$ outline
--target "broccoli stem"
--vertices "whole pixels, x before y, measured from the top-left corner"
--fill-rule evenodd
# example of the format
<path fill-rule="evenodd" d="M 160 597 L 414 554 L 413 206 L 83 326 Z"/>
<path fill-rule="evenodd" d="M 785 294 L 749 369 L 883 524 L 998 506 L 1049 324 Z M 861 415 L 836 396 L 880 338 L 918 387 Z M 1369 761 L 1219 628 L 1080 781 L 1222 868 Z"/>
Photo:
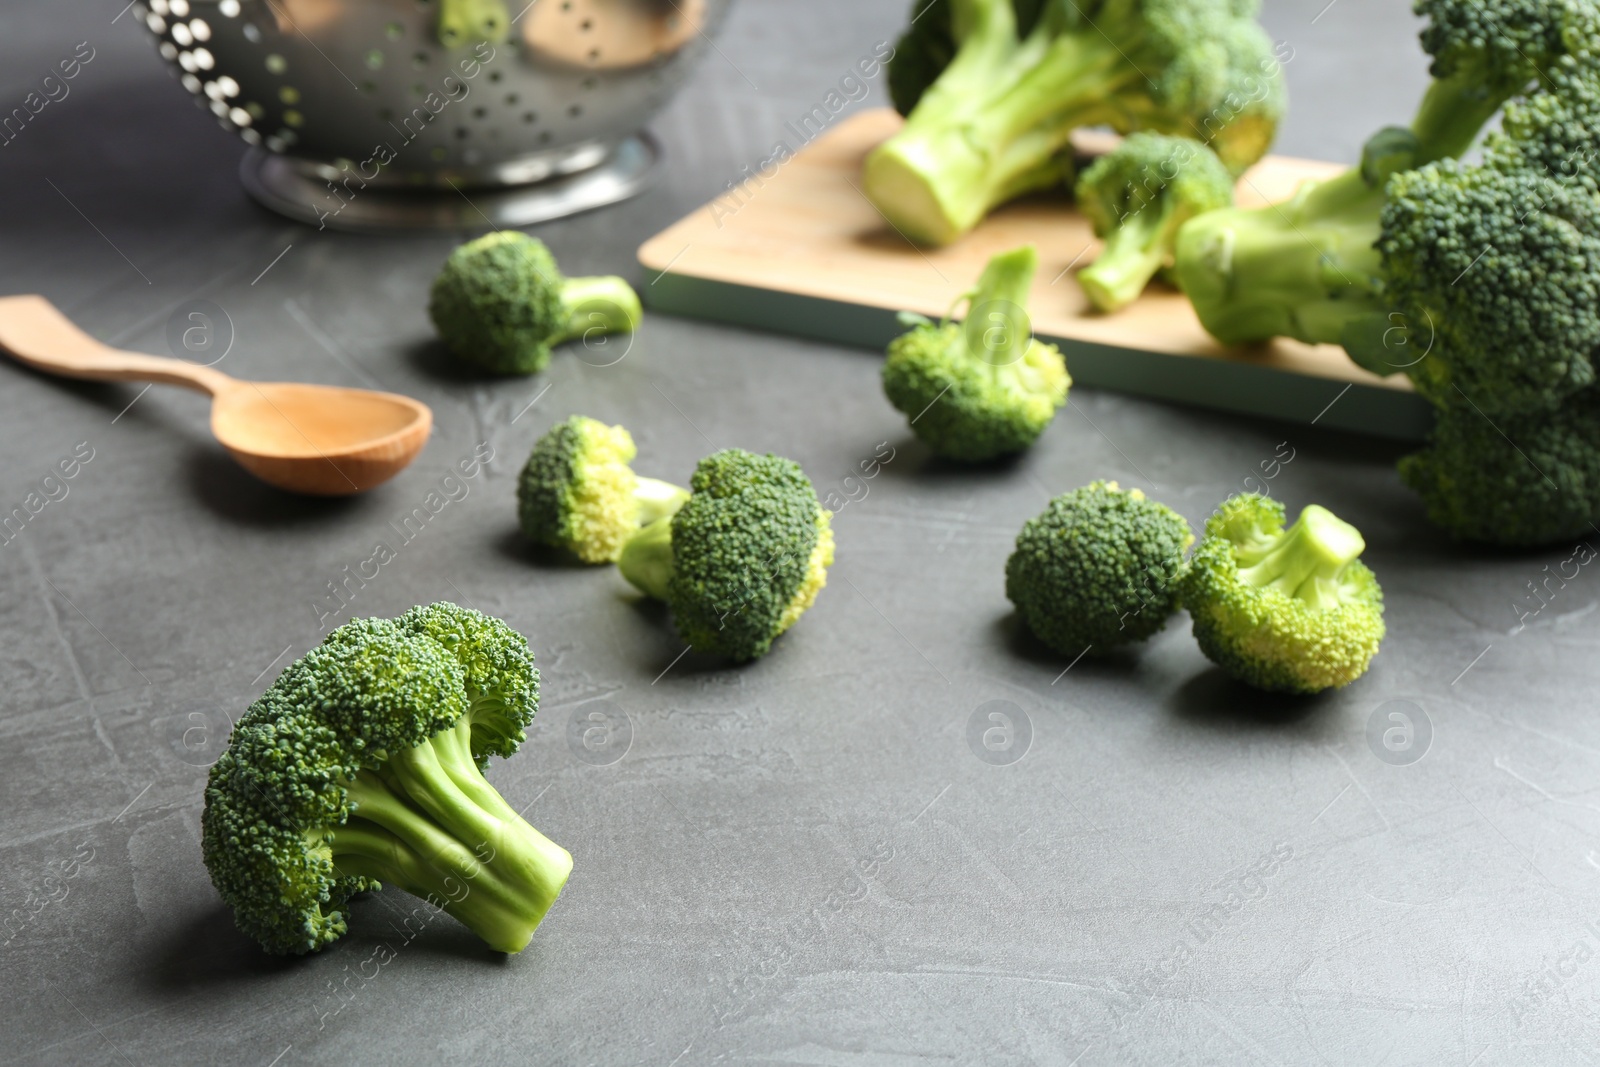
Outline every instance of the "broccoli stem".
<path fill-rule="evenodd" d="M 1032 339 L 1031 322 L 1026 309 L 1037 264 L 1037 252 L 1031 244 L 992 257 L 969 295 L 968 312 L 963 324 L 964 339 L 969 352 L 992 366 L 1001 367 L 1013 364 L 1024 354 Z"/>
<path fill-rule="evenodd" d="M 689 499 L 690 493 L 679 486 L 657 479 L 638 477 L 634 497 L 639 509 L 639 525 L 647 526 L 659 519 L 671 517 Z"/>
<path fill-rule="evenodd" d="M 1321 609 L 1334 608 L 1340 601 L 1339 580 L 1344 569 L 1364 552 L 1365 542 L 1358 530 L 1318 504 L 1304 508 L 1295 525 L 1264 547 L 1236 549 L 1241 580 L 1254 587 L 1274 589 Z"/>
<path fill-rule="evenodd" d="M 972 228 L 994 207 L 1021 194 L 1058 184 L 1070 171 L 1070 135 L 1075 128 L 1123 120 L 1105 101 L 1120 87 L 1140 77 L 1112 40 L 1093 30 L 1058 33 L 1045 18 L 1026 41 L 1018 43 L 1009 2 L 954 5 L 976 11 L 981 28 L 965 40 L 955 59 L 910 115 L 904 128 L 868 156 L 863 175 L 866 193 L 897 229 L 915 242 L 946 245 Z"/>
<path fill-rule="evenodd" d="M 1448 78 L 1437 79 L 1430 84 L 1411 124 L 1411 130 L 1418 138 L 1419 152 L 1414 164 L 1418 166 L 1439 159 L 1459 157 L 1471 147 L 1485 127 L 1514 93 L 1510 92 L 1491 92 L 1486 86 L 1483 72 L 1469 67 Z"/>
<path fill-rule="evenodd" d="M 465 718 L 414 748 L 390 753 L 377 770 L 363 769 L 346 788 L 354 811 L 346 823 L 333 831 L 329 845 L 340 876 L 373 878 L 425 898 L 472 929 L 497 951 L 518 952 L 525 946 L 566 883 L 572 864 L 571 856 L 524 821 L 484 779 L 471 755 L 469 719 Z"/>
<path fill-rule="evenodd" d="M 1107 237 L 1102 252 L 1090 266 L 1079 273 L 1078 281 L 1096 308 L 1106 312 L 1116 311 L 1134 302 L 1144 291 L 1151 279 L 1164 264 L 1166 253 L 1163 239 L 1168 227 L 1168 212 L 1153 204 L 1147 205 L 1121 221 Z"/>
<path fill-rule="evenodd" d="M 1267 209 L 1230 209 L 1199 215 L 1180 231 L 1176 270 L 1178 279 L 1208 331 L 1225 344 L 1245 344 L 1285 335 L 1309 343 L 1346 344 L 1364 366 L 1369 362 L 1357 353 L 1372 346 L 1357 344 L 1351 331 L 1382 336 L 1389 309 L 1381 299 L 1381 257 L 1375 246 L 1381 228 L 1382 189 L 1369 186 L 1354 169 L 1331 180 L 1304 186 L 1290 202 Z"/>
<path fill-rule="evenodd" d="M 566 323 L 562 332 L 549 343 L 554 344 L 608 334 L 634 332 L 642 319 L 642 308 L 638 295 L 624 278 L 616 276 L 566 278 L 562 283 L 561 294 Z"/>
<path fill-rule="evenodd" d="M 661 600 L 667 600 L 667 589 L 673 575 L 674 563 L 671 535 L 671 514 L 651 522 L 625 544 L 618 560 L 618 569 L 627 580 L 649 596 Z"/>

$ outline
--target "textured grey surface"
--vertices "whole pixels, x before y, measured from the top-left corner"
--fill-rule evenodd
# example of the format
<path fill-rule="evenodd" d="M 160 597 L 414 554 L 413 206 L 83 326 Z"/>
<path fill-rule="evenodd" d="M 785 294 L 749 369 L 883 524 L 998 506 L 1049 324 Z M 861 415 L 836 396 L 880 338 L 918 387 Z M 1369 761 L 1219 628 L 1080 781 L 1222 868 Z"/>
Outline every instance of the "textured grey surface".
<path fill-rule="evenodd" d="M 432 402 L 439 432 L 412 470 L 367 498 L 332 503 L 288 499 L 241 476 L 208 440 L 202 400 L 171 389 L 64 384 L 0 366 L 0 511 L 19 505 L 81 441 L 94 456 L 0 553 L 0 895 L 5 915 L 0 1060 L 31 1064 L 570 1063 L 1578 1064 L 1597 1058 L 1599 965 L 1595 575 L 1583 569 L 1517 632 L 1516 604 L 1571 552 L 1492 557 L 1443 544 L 1395 478 L 1386 445 L 1079 391 L 1034 452 L 1010 466 L 971 472 L 930 461 L 880 395 L 871 355 L 654 317 L 626 353 L 563 351 L 540 380 L 489 384 L 451 375 L 431 347 L 422 294 L 450 239 L 319 236 L 247 204 L 233 179 L 240 148 L 187 102 L 114 2 L 7 3 L 0 78 L 4 110 L 84 39 L 97 57 L 0 155 L 0 291 L 42 291 L 103 339 L 161 353 L 172 309 L 200 297 L 226 308 L 238 337 L 222 368 L 246 376 L 385 386 Z M 349 938 L 312 960 L 269 961 L 233 930 L 199 863 L 198 822 L 203 775 L 228 719 L 320 637 L 320 600 L 481 441 L 497 456 L 353 602 L 363 614 L 449 597 L 504 616 L 529 636 L 545 676 L 545 706 L 526 749 L 490 778 L 578 862 L 570 886 L 525 954 L 497 959 L 442 916 L 408 942 L 392 926 L 414 903 L 391 891 L 362 905 Z M 1195 519 L 1291 448 L 1270 486 L 1294 506 L 1317 499 L 1360 525 L 1388 594 L 1390 638 L 1367 679 L 1326 699 L 1289 704 L 1240 692 L 1207 668 L 1180 619 L 1139 658 L 1069 670 L 1015 634 L 1001 583 L 1014 530 L 1052 494 L 1102 476 L 1145 488 Z M 815 609 L 766 659 L 738 671 L 686 657 L 658 611 L 639 606 L 614 572 L 563 566 L 524 550 L 513 530 L 513 475 L 535 435 L 573 410 L 631 425 L 646 473 L 680 480 L 713 445 L 768 449 L 798 458 L 826 493 L 887 442 L 894 457 L 837 516 L 838 564 Z M 901 20 L 901 2 L 742 0 L 689 90 L 655 126 L 670 150 L 660 186 L 637 202 L 540 229 L 573 273 L 623 270 L 640 240 L 711 196 Z M 1296 105 L 1283 150 L 1348 159 L 1368 129 L 1403 112 L 1425 75 L 1396 0 L 1274 3 L 1272 32 L 1293 44 Z M 1033 738 L 1021 761 L 993 767 L 968 748 L 969 718 L 994 699 L 1025 711 Z M 1380 760 L 1366 735 L 1374 711 L 1398 699 L 1433 730 L 1426 756 L 1407 767 Z M 567 728 L 599 698 L 631 724 L 631 748 L 605 767 L 575 758 Z"/>

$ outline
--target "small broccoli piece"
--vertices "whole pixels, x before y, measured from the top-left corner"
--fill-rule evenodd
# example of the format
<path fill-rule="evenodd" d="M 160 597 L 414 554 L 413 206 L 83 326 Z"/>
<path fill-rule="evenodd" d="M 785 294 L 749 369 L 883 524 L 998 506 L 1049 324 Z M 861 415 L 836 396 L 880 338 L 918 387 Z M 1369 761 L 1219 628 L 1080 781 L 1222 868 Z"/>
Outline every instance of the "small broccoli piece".
<path fill-rule="evenodd" d="M 1107 654 L 1118 646 L 1144 641 L 1160 631 L 1179 606 L 1178 585 L 1184 569 L 1184 555 L 1194 538 L 1184 518 L 1165 506 L 1146 498 L 1140 490 L 1122 491 L 1116 482 L 1098 481 L 1054 498 L 1044 511 L 1023 526 L 1006 566 L 1006 593 L 1032 632 L 1051 649 L 1066 656 Z"/>
<path fill-rule="evenodd" d="M 1233 205 L 1234 178 L 1209 148 L 1189 138 L 1140 131 L 1092 164 L 1079 178 L 1076 189 L 1077 204 L 1106 246 L 1093 264 L 1078 274 L 1078 281 L 1096 308 L 1109 313 L 1133 303 L 1160 269 L 1171 265 L 1177 230 L 1195 215 Z"/>
<path fill-rule="evenodd" d="M 1600 389 L 1590 388 L 1566 400 L 1556 411 L 1491 419 L 1466 403 L 1440 408 L 1427 448 L 1400 461 L 1401 479 L 1422 497 L 1431 520 L 1460 539 L 1514 546 L 1541 546 L 1592 534 L 1600 517 Z"/>
<path fill-rule="evenodd" d="M 619 276 L 567 278 L 560 273 L 553 256 L 542 242 L 519 231 L 496 231 L 455 248 L 432 285 L 429 313 L 440 337 L 457 357 L 499 374 L 533 374 L 546 368 L 553 345 L 596 334 L 635 331 L 643 315 L 637 293 Z"/>
<path fill-rule="evenodd" d="M 480 41 L 500 43 L 508 36 L 510 20 L 509 13 L 503 0 L 441 0 L 436 31 L 439 43 L 447 49 Z"/>
<path fill-rule="evenodd" d="M 824 584 L 835 554 L 830 512 L 821 507 L 812 485 L 798 465 L 780 457 L 727 448 L 702 460 L 692 477 L 690 498 L 674 515 L 654 520 L 625 545 L 618 563 L 622 574 L 640 590 L 669 604 L 678 632 L 693 648 L 744 662 L 758 657 L 810 607 Z"/>
<path fill-rule="evenodd" d="M 553 427 L 537 441 L 518 481 L 519 522 L 527 537 L 539 544 L 566 549 L 588 563 L 615 562 L 625 542 L 645 525 L 674 513 L 689 496 L 688 491 L 669 483 L 636 475 L 630 465 L 637 451 L 628 430 L 576 414 Z"/>
<path fill-rule="evenodd" d="M 1284 530 L 1285 509 L 1281 503 L 1256 494 L 1240 494 L 1224 502 L 1206 524 L 1206 535 L 1192 556 L 1181 589 L 1183 604 L 1192 613 L 1194 633 L 1204 654 L 1234 678 L 1263 690 L 1308 694 L 1349 684 L 1365 672 L 1385 633 L 1381 588 L 1371 570 L 1358 560 L 1366 545 L 1358 530 L 1318 505 L 1307 506 L 1293 526 Z"/>
<path fill-rule="evenodd" d="M 1258 4 L 1248 0 L 914 0 L 914 21 L 890 65 L 889 82 L 894 101 L 907 115 L 904 128 L 868 155 L 863 174 L 865 193 L 898 231 L 917 243 L 947 245 L 974 227 L 993 208 L 1024 193 L 1058 185 L 1070 176 L 1072 131 L 1105 124 L 1123 133 L 1144 130 L 1198 136 L 1237 174 L 1261 157 L 1270 144 L 1284 107 L 1281 71 L 1270 41 L 1254 20 Z"/>
<path fill-rule="evenodd" d="M 1025 306 L 1038 257 L 1031 245 L 991 258 L 975 288 L 961 298 L 969 304 L 965 321 L 933 323 L 918 316 L 901 316 L 912 328 L 890 344 L 881 376 L 889 403 L 908 417 L 912 431 L 940 455 L 973 462 L 1023 450 L 1036 440 L 1065 402 L 1071 381 L 1058 348 L 1034 339 Z"/>
<path fill-rule="evenodd" d="M 524 638 L 501 621 L 448 603 L 413 609 L 396 620 L 365 619 L 348 622 L 284 672 L 241 717 L 208 780 L 202 822 L 202 851 L 212 880 L 243 932 L 277 955 L 318 951 L 346 933 L 349 897 L 388 883 L 431 902 L 466 925 L 497 951 L 516 952 L 524 948 L 568 879 L 572 857 L 525 822 L 482 775 L 490 756 L 508 757 L 518 749 L 537 708 L 539 678 Z"/>

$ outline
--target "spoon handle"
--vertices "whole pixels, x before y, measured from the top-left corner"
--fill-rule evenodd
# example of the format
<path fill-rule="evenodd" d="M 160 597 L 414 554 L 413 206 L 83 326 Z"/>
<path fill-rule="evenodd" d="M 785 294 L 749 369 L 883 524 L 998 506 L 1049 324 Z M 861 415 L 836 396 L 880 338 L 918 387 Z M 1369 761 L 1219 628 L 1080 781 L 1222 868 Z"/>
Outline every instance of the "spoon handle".
<path fill-rule="evenodd" d="M 211 368 L 176 359 L 156 357 L 111 348 L 80 330 L 45 298 L 35 295 L 0 296 L 0 347 L 21 362 L 43 372 L 81 379 L 152 382 L 182 386 L 214 396 L 235 384 L 231 378 Z"/>

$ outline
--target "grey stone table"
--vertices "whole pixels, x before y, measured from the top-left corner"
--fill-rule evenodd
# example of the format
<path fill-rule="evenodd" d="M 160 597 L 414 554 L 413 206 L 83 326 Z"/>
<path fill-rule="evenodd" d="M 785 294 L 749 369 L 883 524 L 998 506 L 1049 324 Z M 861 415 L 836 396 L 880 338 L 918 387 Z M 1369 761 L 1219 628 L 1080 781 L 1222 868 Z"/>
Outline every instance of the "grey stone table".
<path fill-rule="evenodd" d="M 0 111 L 84 40 L 96 55 L 61 99 L 0 150 L 0 292 L 41 291 L 101 338 L 162 353 L 172 309 L 201 298 L 226 308 L 237 334 L 225 367 L 238 375 L 384 387 L 428 400 L 438 433 L 413 469 L 361 500 L 291 499 L 244 478 L 207 438 L 204 402 L 178 390 L 66 384 L 0 366 L 0 512 L 38 492 L 48 502 L 0 551 L 0 896 L 5 915 L 0 1060 L 30 1064 L 589 1063 L 1578 1064 L 1600 1055 L 1600 718 L 1593 713 L 1600 578 L 1582 571 L 1534 615 L 1528 587 L 1573 554 L 1495 555 L 1454 548 L 1431 529 L 1392 471 L 1393 448 L 1299 426 L 1229 418 L 1081 390 L 1032 453 L 1004 469 L 963 470 L 932 461 L 881 397 L 873 355 L 655 316 L 620 360 L 564 350 L 540 379 L 491 385 L 451 374 L 432 347 L 422 294 L 455 237 L 374 238 L 315 233 L 254 208 L 234 179 L 241 147 L 185 99 L 117 0 L 10 0 L 0 18 Z M 503 616 L 529 636 L 545 678 L 544 709 L 525 749 L 490 779 L 577 860 L 571 884 L 526 953 L 498 958 L 445 916 L 404 937 L 398 892 L 364 902 L 347 939 L 313 959 L 273 961 L 235 931 L 200 865 L 198 826 L 203 778 L 233 716 L 335 622 L 447 597 Z M 1289 703 L 1241 692 L 1208 667 L 1179 618 L 1140 658 L 1065 667 L 1016 633 L 1001 578 L 1014 531 L 1053 494 L 1102 476 L 1143 488 L 1196 519 L 1279 456 L 1271 491 L 1294 505 L 1319 500 L 1360 525 L 1388 595 L 1389 639 L 1367 678 L 1326 699 Z M 640 605 L 614 571 L 566 567 L 525 549 L 513 526 L 513 476 L 536 434 L 576 410 L 632 427 L 645 473 L 682 480 L 702 454 L 729 444 L 795 456 L 826 491 L 883 448 L 893 456 L 837 515 L 838 562 L 816 607 L 768 658 L 739 670 L 686 657 L 660 612 Z M 633 203 L 538 229 L 572 272 L 631 271 L 637 243 L 717 192 L 903 19 L 901 0 L 742 0 L 690 86 L 654 126 L 669 151 L 656 188 Z M 1287 153 L 1347 160 L 1373 126 L 1402 115 L 1426 77 L 1401 4 L 1388 0 L 1299 0 L 1270 5 L 1270 30 L 1293 47 Z M 345 607 L 328 592 L 477 448 L 494 455 Z M 1004 766 L 968 736 L 1002 700 L 1015 724 Z M 569 745 L 573 722 L 607 722 L 610 749 Z"/>

